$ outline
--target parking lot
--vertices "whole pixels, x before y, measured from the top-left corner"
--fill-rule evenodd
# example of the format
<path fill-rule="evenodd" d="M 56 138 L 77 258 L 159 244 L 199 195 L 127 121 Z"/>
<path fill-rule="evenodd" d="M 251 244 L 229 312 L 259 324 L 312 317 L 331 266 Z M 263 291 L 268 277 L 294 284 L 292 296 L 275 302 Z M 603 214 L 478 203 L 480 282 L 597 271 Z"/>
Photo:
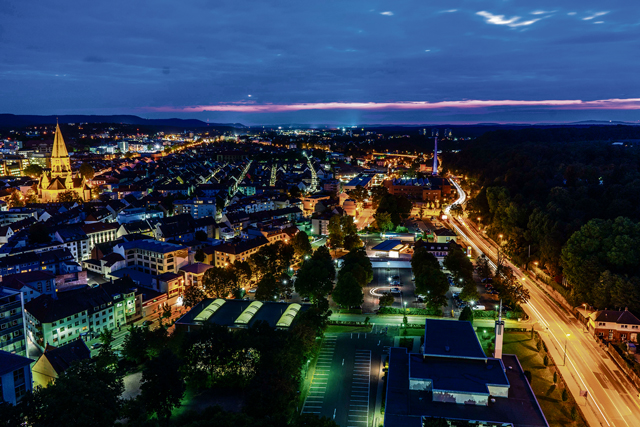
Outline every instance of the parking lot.
<path fill-rule="evenodd" d="M 327 334 L 324 339 L 315 368 L 311 370 L 311 375 L 308 394 L 300 413 L 325 416 L 344 427 L 366 427 L 371 424 L 378 384 L 381 376 L 381 363 L 384 347 L 389 345 L 394 341 L 385 334 L 365 333 L 342 333 L 338 334 Z"/>
<path fill-rule="evenodd" d="M 402 308 L 405 301 L 408 307 L 424 306 L 416 302 L 415 283 L 411 280 L 413 276 L 410 268 L 374 268 L 374 276 L 372 282 L 363 289 L 364 297 L 363 312 L 373 312 L 379 308 L 379 298 L 383 293 L 390 292 L 395 288 L 392 293 L 395 299 L 392 307 Z"/>

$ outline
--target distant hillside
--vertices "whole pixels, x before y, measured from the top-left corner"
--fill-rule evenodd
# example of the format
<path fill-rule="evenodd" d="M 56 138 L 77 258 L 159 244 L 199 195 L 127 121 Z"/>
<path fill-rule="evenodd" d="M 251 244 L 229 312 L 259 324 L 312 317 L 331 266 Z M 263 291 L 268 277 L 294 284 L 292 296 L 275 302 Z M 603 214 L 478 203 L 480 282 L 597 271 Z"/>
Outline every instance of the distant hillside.
<path fill-rule="evenodd" d="M 224 124 L 220 123 L 209 123 L 194 119 L 180 119 L 176 118 L 164 119 L 146 119 L 132 115 L 62 115 L 58 116 L 52 115 L 48 116 L 26 115 L 0 114 L 0 127 L 20 127 L 38 125 L 55 124 L 57 119 L 61 123 L 115 123 L 135 125 L 164 126 L 182 127 L 188 129 L 208 127 L 221 127 L 244 128 L 245 126 L 241 124 L 235 123 Z"/>

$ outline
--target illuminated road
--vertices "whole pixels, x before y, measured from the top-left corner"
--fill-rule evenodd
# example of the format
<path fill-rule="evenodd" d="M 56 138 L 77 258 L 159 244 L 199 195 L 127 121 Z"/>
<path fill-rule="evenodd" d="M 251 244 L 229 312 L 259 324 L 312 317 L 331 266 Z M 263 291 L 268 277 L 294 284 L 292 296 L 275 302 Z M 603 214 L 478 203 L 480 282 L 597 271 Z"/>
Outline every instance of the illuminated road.
<path fill-rule="evenodd" d="M 613 362 L 586 331 L 583 325 L 551 299 L 536 285 L 531 277 L 524 275 L 522 271 L 507 261 L 508 266 L 512 268 L 518 280 L 523 280 L 530 293 L 530 301 L 522 306 L 528 315 L 540 325 L 536 327 L 541 335 L 577 403 L 581 408 L 590 426 L 601 426 L 631 427 L 640 425 L 640 402 L 638 398 L 638 392 Z M 479 253 L 484 253 L 494 262 L 497 257 L 497 248 L 494 243 L 487 242 L 474 227 L 464 221 L 458 221 L 451 217 L 451 224 L 459 234 Z M 588 402 L 585 407 L 585 398 L 580 396 L 580 391 L 588 391 Z M 566 366 L 562 366 L 565 342 L 567 350 Z M 464 194 L 458 184 L 452 181 L 460 194 Z"/>

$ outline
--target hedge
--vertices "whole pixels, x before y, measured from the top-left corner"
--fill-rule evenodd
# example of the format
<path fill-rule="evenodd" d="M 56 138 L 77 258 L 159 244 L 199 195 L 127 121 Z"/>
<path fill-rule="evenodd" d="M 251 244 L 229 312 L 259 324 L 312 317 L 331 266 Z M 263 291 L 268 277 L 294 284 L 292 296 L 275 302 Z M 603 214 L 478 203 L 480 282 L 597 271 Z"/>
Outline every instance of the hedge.
<path fill-rule="evenodd" d="M 378 312 L 378 314 L 411 315 L 425 315 L 429 316 L 442 317 L 443 313 L 441 309 L 417 308 L 406 308 L 406 310 L 402 308 L 390 307 L 381 307 Z"/>

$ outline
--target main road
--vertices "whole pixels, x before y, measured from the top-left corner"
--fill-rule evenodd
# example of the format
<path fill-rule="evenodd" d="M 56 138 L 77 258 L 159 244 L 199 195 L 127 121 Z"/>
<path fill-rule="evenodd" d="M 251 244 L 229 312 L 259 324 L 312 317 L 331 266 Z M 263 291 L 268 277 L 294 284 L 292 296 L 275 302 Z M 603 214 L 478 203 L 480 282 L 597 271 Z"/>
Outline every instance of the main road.
<path fill-rule="evenodd" d="M 536 321 L 542 337 L 577 403 L 581 406 L 583 412 L 590 426 L 599 426 L 631 427 L 640 425 L 640 402 L 638 392 L 617 366 L 598 345 L 582 324 L 544 292 L 533 279 L 507 260 L 506 265 L 512 268 L 517 278 L 523 282 L 530 293 L 530 300 L 522 306 L 532 320 Z M 483 253 L 489 257 L 493 263 L 497 258 L 497 247 L 495 243 L 486 240 L 473 225 L 464 220 L 458 220 L 450 216 L 450 222 L 459 235 L 464 239 L 479 253 Z M 458 183 L 451 179 L 459 194 L 458 204 L 464 202 L 466 196 Z M 566 348 L 566 364 L 562 363 Z M 584 392 L 588 395 L 585 401 Z"/>

